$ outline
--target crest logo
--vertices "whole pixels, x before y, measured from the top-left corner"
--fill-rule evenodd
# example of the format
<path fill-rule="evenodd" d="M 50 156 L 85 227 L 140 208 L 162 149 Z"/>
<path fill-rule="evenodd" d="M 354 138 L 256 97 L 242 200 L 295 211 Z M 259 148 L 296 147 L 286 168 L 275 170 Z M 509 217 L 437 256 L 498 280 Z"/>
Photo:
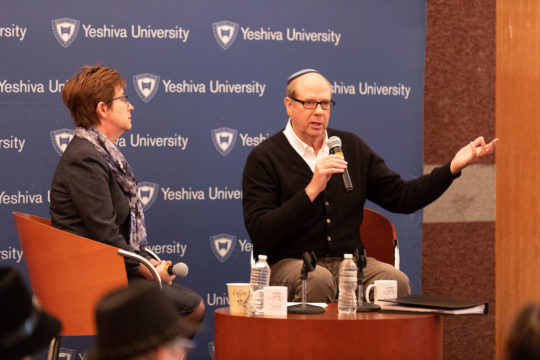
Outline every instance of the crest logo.
<path fill-rule="evenodd" d="M 59 350 L 58 359 L 65 360 L 75 360 L 76 352 L 76 350 L 68 348 L 60 348 Z"/>
<path fill-rule="evenodd" d="M 219 234 L 210 237 L 211 247 L 215 255 L 221 262 L 225 262 L 232 253 L 236 242 L 236 236 L 227 234 Z"/>
<path fill-rule="evenodd" d="M 211 130 L 212 137 L 213 143 L 216 149 L 221 155 L 225 157 L 233 148 L 236 142 L 237 138 L 238 131 L 234 129 L 227 128 L 223 127 L 225 128 L 220 128 Z"/>
<path fill-rule="evenodd" d="M 228 21 L 221 21 L 212 24 L 213 33 L 216 40 L 221 47 L 226 50 L 233 44 L 236 38 L 238 31 L 239 25 L 236 23 Z"/>
<path fill-rule="evenodd" d="M 142 204 L 144 210 L 148 210 L 153 204 L 157 197 L 159 185 L 154 183 L 148 182 L 142 182 L 138 184 L 137 193 L 138 197 Z"/>
<path fill-rule="evenodd" d="M 80 21 L 68 18 L 61 18 L 63 19 L 52 20 L 52 27 L 54 35 L 59 43 L 66 48 L 74 41 L 78 33 Z"/>
<path fill-rule="evenodd" d="M 214 360 L 215 350 L 214 342 L 209 342 L 208 344 L 209 352 L 212 360 L 213 358 Z"/>
<path fill-rule="evenodd" d="M 74 131 L 69 129 L 61 129 L 55 130 L 50 132 L 51 140 L 53 146 L 56 151 L 61 157 L 67 146 L 72 139 L 74 135 Z"/>
<path fill-rule="evenodd" d="M 159 84 L 160 76 L 147 73 L 142 74 L 133 76 L 133 81 L 136 92 L 141 99 L 146 103 L 150 101 L 153 98 L 157 91 Z"/>

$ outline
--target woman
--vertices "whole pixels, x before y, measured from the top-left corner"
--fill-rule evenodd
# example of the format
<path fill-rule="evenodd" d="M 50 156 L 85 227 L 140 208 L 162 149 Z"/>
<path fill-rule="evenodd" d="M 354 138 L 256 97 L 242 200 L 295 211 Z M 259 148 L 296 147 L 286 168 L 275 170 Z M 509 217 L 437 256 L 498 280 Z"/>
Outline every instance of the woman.
<path fill-rule="evenodd" d="M 62 155 L 53 178 L 50 197 L 50 210 L 52 225 L 63 230 L 139 254 L 149 259 L 156 268 L 164 284 L 163 291 L 175 301 L 178 311 L 189 320 L 198 323 L 202 322 L 204 315 L 204 304 L 200 296 L 191 290 L 171 283 L 175 276 L 169 274 L 164 267 L 172 262 L 163 261 L 159 262 L 150 258 L 144 249 L 147 242 L 143 209 L 140 201 L 137 196 L 137 183 L 128 163 L 114 143 L 124 132 L 131 129 L 131 113 L 134 109 L 124 92 L 125 80 L 121 78 L 117 70 L 99 65 L 94 66 L 83 66 L 65 85 L 62 95 L 64 103 L 69 109 L 77 127 L 73 138 Z M 151 273 L 143 266 L 132 260 L 126 260 L 126 268 L 129 279 L 143 278 L 152 279 Z"/>

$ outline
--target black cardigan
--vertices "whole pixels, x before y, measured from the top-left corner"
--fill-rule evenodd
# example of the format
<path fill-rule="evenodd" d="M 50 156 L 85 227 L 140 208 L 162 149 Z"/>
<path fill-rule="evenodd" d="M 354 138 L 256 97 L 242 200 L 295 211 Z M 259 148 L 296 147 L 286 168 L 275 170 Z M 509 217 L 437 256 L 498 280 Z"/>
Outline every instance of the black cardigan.
<path fill-rule="evenodd" d="M 328 136 L 339 136 L 343 143 L 342 147 L 354 188 L 353 193 L 345 193 L 341 176 L 332 176 L 325 190 L 311 203 L 304 190 L 313 176 L 312 170 L 290 144 L 282 131 L 272 136 L 253 149 L 247 158 L 243 174 L 243 201 L 244 221 L 256 253 L 267 254 L 269 263 L 274 263 L 284 258 L 299 258 L 305 250 L 314 250 L 317 257 L 342 257 L 344 253 L 363 248 L 359 232 L 366 198 L 390 211 L 401 213 L 412 213 L 437 199 L 450 185 L 455 177 L 451 172 L 449 164 L 435 169 L 432 173 L 407 182 L 387 167 L 383 160 L 358 137 L 351 133 L 328 128 Z"/>

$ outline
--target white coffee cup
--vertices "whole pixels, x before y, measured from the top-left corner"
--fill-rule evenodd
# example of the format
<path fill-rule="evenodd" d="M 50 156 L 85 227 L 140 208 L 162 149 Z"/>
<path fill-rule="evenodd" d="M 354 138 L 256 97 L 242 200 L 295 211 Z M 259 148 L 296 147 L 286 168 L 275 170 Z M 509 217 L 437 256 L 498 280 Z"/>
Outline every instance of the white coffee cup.
<path fill-rule="evenodd" d="M 287 287 L 283 286 L 265 286 L 264 289 L 264 316 L 270 316 L 287 317 Z"/>
<path fill-rule="evenodd" d="M 397 280 L 375 280 L 373 284 L 369 285 L 366 290 L 365 295 L 366 302 L 370 303 L 370 293 L 371 289 L 374 289 L 374 303 L 377 304 L 381 301 L 379 300 L 397 298 Z"/>

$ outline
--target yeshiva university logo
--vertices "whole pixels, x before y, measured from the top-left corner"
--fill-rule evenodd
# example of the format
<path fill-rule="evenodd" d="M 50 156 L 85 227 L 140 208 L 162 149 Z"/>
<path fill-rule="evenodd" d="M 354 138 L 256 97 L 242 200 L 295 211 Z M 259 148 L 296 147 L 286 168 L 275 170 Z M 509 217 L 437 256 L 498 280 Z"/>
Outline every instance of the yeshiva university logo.
<path fill-rule="evenodd" d="M 159 185 L 154 183 L 148 182 L 142 182 L 138 184 L 137 194 L 142 204 L 144 210 L 148 210 L 152 205 L 156 199 L 158 194 Z"/>
<path fill-rule="evenodd" d="M 147 73 L 143 73 L 145 74 L 141 74 L 133 76 L 133 81 L 136 92 L 141 99 L 146 103 L 150 101 L 153 98 L 157 91 L 159 84 L 160 76 Z"/>
<path fill-rule="evenodd" d="M 75 360 L 76 358 L 76 351 L 75 349 L 65 348 L 61 347 L 63 348 L 60 348 L 58 358 L 60 359 L 71 360 Z"/>
<path fill-rule="evenodd" d="M 212 24 L 213 33 L 216 40 L 221 47 L 226 50 L 233 44 L 236 38 L 238 31 L 239 25 L 236 23 L 228 21 L 219 21 L 221 22 L 216 22 Z"/>
<path fill-rule="evenodd" d="M 220 128 L 211 130 L 211 132 L 213 143 L 216 149 L 221 155 L 225 157 L 233 148 L 236 142 L 237 138 L 238 130 L 222 127 L 224 128 Z"/>
<path fill-rule="evenodd" d="M 219 234 L 210 237 L 211 248 L 215 255 L 221 262 L 225 262 L 231 255 L 235 245 L 236 241 L 236 236 L 227 234 Z"/>
<path fill-rule="evenodd" d="M 54 35 L 59 43 L 66 48 L 74 41 L 78 33 L 80 22 L 76 20 L 68 18 L 61 18 L 63 19 L 52 20 L 52 27 Z"/>
<path fill-rule="evenodd" d="M 53 147 L 57 153 L 61 156 L 72 139 L 74 135 L 74 131 L 69 129 L 62 129 L 54 130 L 50 132 L 51 140 Z"/>

